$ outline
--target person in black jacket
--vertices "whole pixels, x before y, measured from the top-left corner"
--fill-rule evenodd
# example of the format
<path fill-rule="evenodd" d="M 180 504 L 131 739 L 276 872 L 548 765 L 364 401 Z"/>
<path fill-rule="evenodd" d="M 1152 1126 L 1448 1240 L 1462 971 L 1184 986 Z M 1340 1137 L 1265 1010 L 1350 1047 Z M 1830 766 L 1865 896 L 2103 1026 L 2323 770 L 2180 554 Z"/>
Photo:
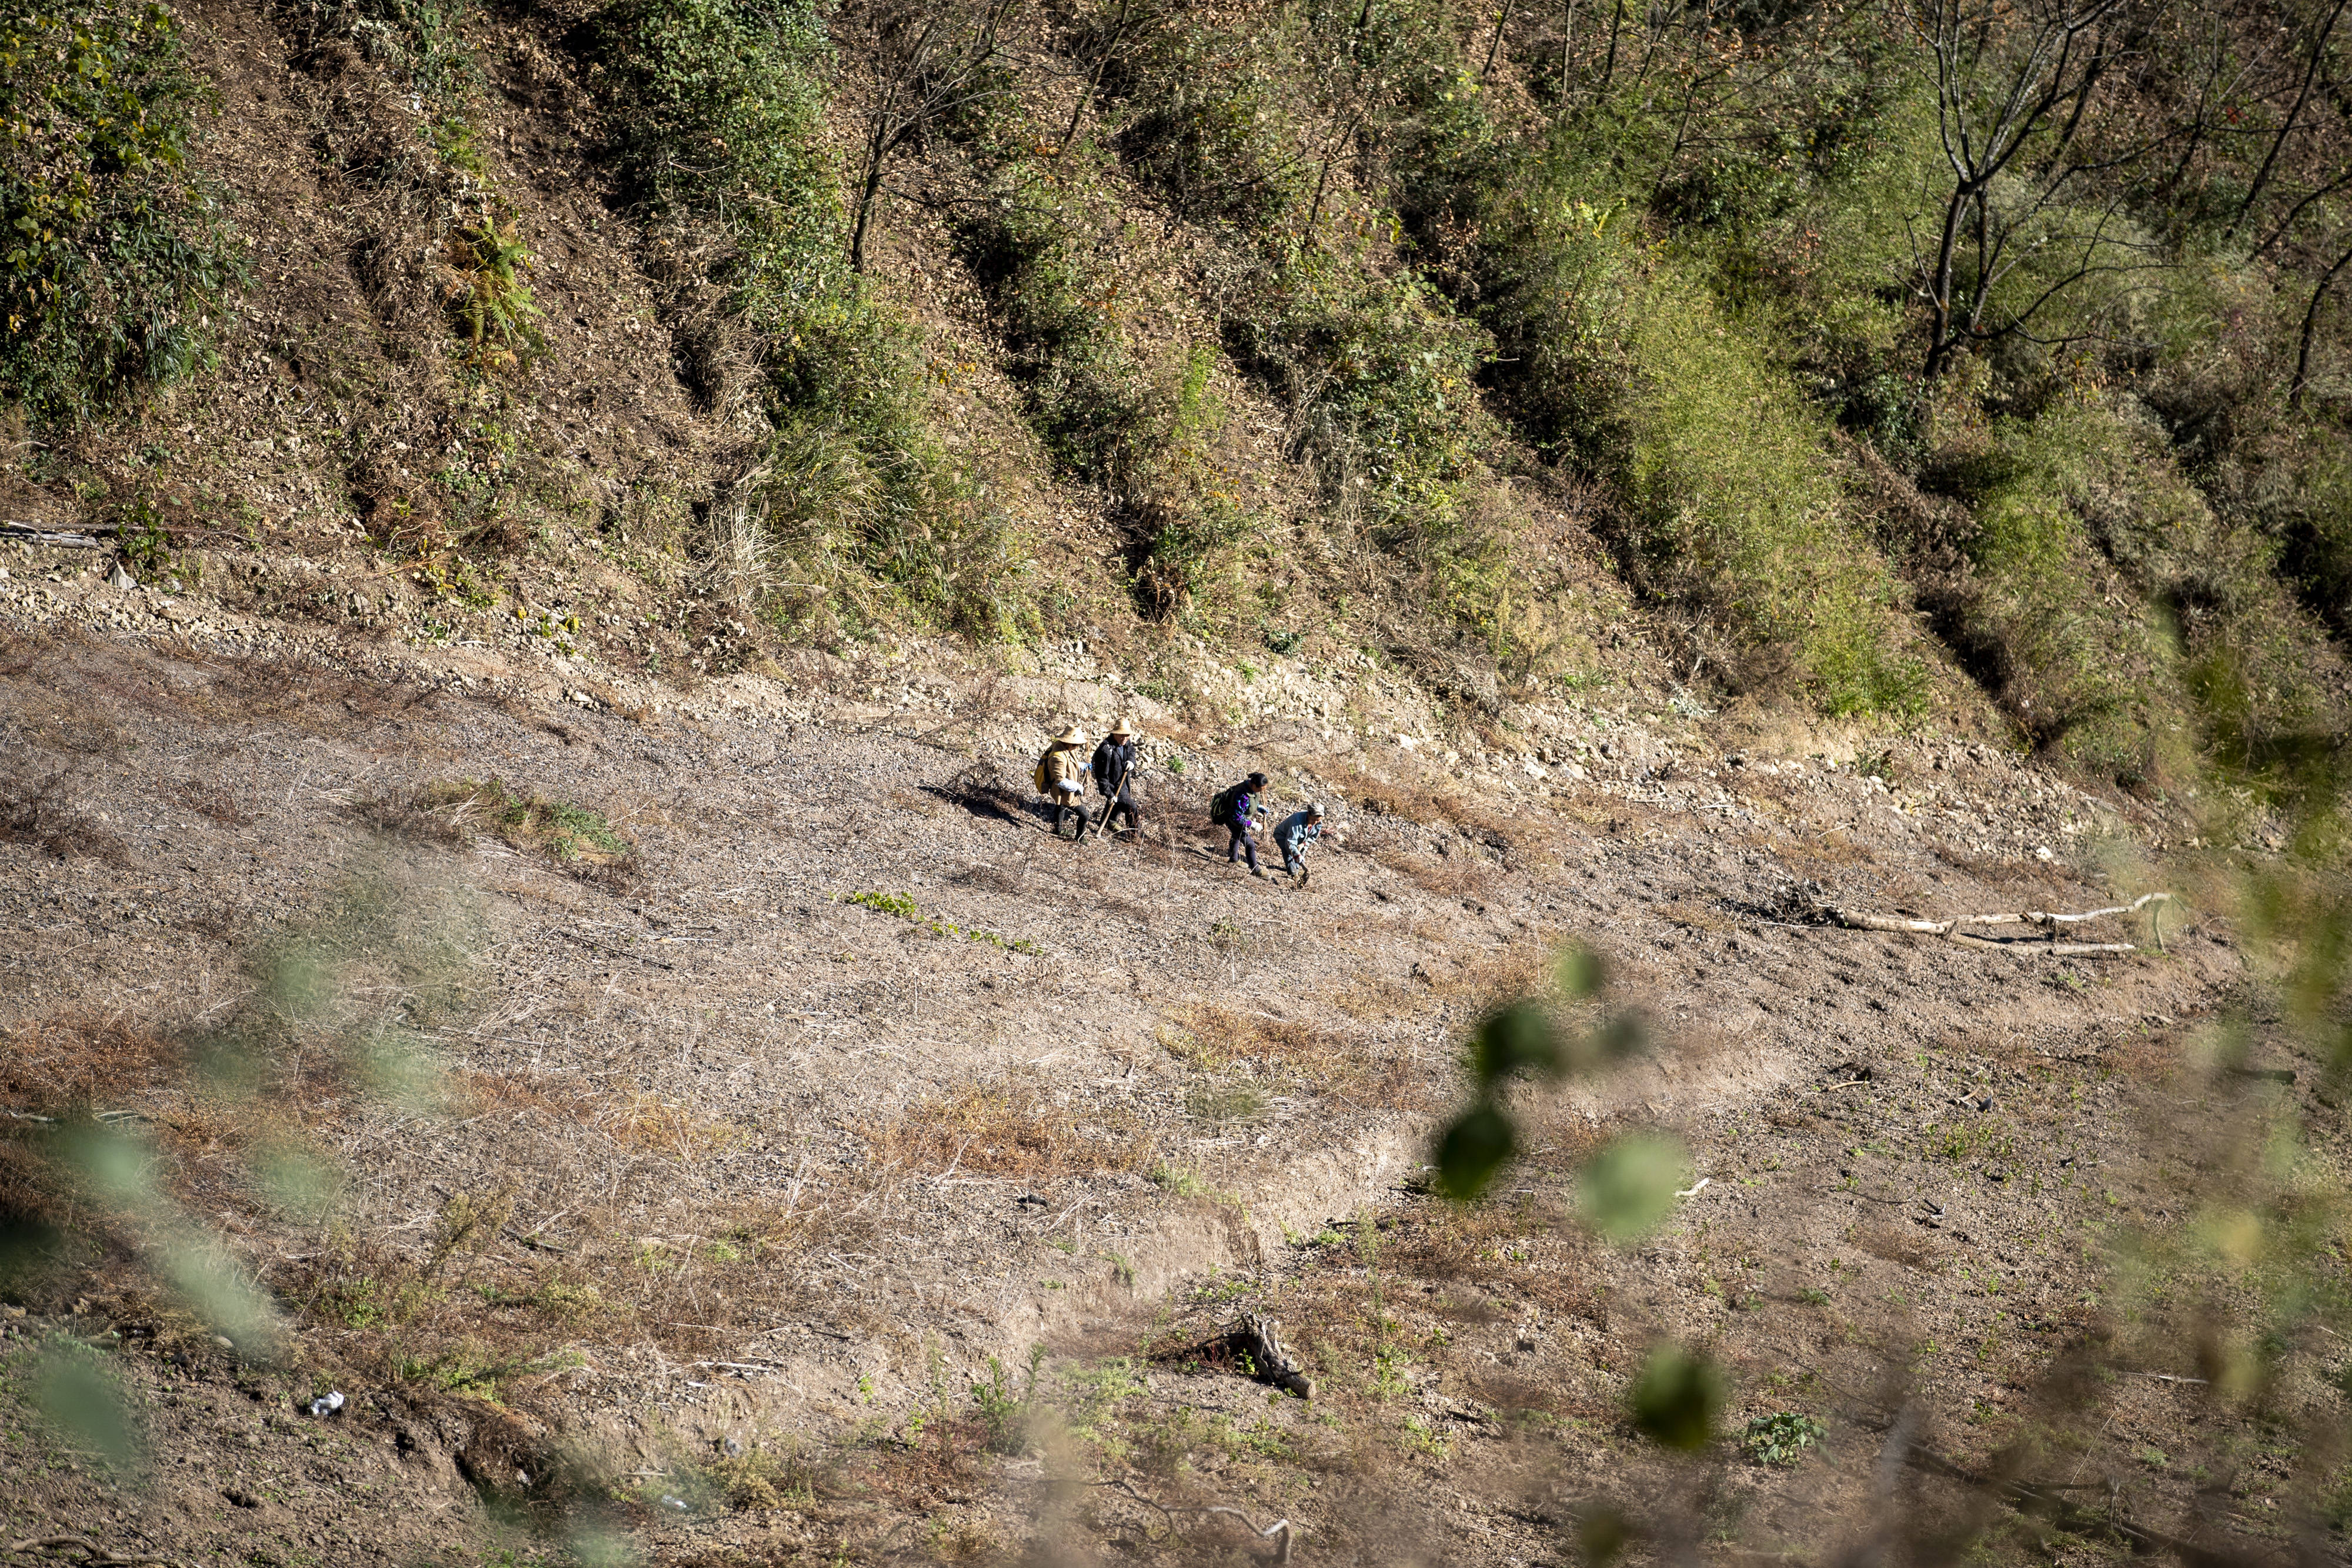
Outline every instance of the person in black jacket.
<path fill-rule="evenodd" d="M 1141 759 L 1136 737 L 1122 719 L 1109 732 L 1092 755 L 1091 772 L 1097 792 L 1107 802 L 1102 821 L 1102 831 L 1111 831 L 1117 827 L 1117 819 L 1123 813 L 1129 832 L 1139 835 L 1139 822 L 1133 789 Z"/>
<path fill-rule="evenodd" d="M 1255 819 L 1261 800 L 1270 782 L 1263 772 L 1254 772 L 1226 793 L 1227 803 L 1218 823 L 1229 831 L 1228 864 L 1234 863 L 1238 855 L 1245 855 L 1251 875 L 1263 878 L 1267 874 L 1259 864 L 1255 833 Z"/>

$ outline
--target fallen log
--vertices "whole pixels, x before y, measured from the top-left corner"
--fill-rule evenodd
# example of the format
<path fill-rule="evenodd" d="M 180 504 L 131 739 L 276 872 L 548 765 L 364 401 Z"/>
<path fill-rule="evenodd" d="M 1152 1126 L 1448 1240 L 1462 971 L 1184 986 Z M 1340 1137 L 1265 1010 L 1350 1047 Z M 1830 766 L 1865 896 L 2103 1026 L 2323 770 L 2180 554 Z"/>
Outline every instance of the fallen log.
<path fill-rule="evenodd" d="M 112 528 L 86 531 L 52 530 L 32 524 L 15 521 L 0 521 L 0 539 L 55 548 L 92 549 L 103 548 L 102 535 L 115 533 Z"/>
<path fill-rule="evenodd" d="M 2129 904 L 2077 913 L 2031 910 L 1960 915 L 1940 921 L 1856 911 L 1825 904 L 1819 905 L 1820 913 L 1830 921 L 1846 928 L 1935 936 L 1964 945 L 2004 950 L 2026 949 L 2056 956 L 2084 956 L 2140 951 L 2137 944 L 2126 942 L 2108 943 L 2062 942 L 2057 939 L 2059 929 L 2095 920 L 2131 915 L 2147 906 L 2160 907 L 2175 900 L 2169 892 L 2143 894 Z M 2001 925 L 2036 925 L 2050 934 L 2045 939 L 1995 939 L 1962 928 Z M 2161 951 L 2160 927 L 2156 940 Z"/>

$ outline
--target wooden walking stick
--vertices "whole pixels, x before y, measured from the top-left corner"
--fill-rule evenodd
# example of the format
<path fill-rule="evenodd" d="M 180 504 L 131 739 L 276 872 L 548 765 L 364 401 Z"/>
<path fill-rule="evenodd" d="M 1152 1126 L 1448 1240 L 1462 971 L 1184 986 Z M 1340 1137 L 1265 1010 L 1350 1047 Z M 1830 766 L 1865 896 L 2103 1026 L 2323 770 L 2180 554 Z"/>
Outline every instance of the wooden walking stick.
<path fill-rule="evenodd" d="M 1106 830 L 1108 818 L 1116 809 L 1128 779 L 1132 772 L 1132 763 L 1123 768 L 1113 789 L 1108 796 L 1100 817 L 1093 826 L 1097 836 Z M 1080 841 L 1085 837 L 1085 831 L 1082 828 Z"/>

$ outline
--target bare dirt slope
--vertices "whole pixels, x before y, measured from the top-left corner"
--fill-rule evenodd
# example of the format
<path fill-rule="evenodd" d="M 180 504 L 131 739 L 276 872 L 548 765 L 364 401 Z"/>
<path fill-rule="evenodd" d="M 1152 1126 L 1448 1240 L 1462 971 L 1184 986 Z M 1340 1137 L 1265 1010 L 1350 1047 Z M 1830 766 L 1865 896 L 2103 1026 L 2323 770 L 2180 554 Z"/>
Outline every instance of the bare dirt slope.
<path fill-rule="evenodd" d="M 1216 1490 L 1271 1505 L 1364 1559 L 1439 1557 L 1469 1528 L 1534 1561 L 1561 1527 L 1526 1496 L 1586 1485 L 1622 1440 L 1611 1412 L 1651 1334 L 1718 1340 L 1757 1407 L 1869 1394 L 1898 1339 L 1937 1418 L 1965 1448 L 2100 1317 L 2083 1220 L 2127 1211 L 2167 1039 L 2211 1005 L 2239 969 L 2227 936 L 2191 921 L 2154 954 L 2092 963 L 1822 926 L 1819 903 L 1934 914 L 2106 903 L 2111 886 L 2079 859 L 1979 852 L 2052 832 L 2070 790 L 1930 743 L 1867 774 L 1761 747 L 1735 722 L 1586 715 L 1587 775 L 1538 795 L 1457 794 L 1404 748 L 1342 739 L 1324 767 L 1342 827 L 1307 889 L 1251 880 L 1208 852 L 1202 786 L 1281 749 L 1229 743 L 1154 773 L 1144 840 L 1057 842 L 1030 809 L 1024 754 L 973 739 L 1049 714 L 889 714 L 808 683 L 776 695 L 799 721 L 698 715 L 637 721 L 441 671 L 15 633 L 3 688 L 9 765 L 5 1036 L 16 1203 L 43 1203 L 38 1114 L 146 1126 L 178 1213 L 223 1233 L 284 1324 L 265 1342 L 215 1340 L 143 1271 L 153 1237 L 130 1223 L 27 1294 L 12 1333 L 94 1339 L 148 1396 L 149 1469 L 117 1490 L 70 1467 L 16 1494 L 10 1528 L 62 1529 L 114 1508 L 123 1538 L 190 1559 L 226 1546 L 364 1561 L 592 1516 L 670 1556 L 715 1544 L 994 1552 L 1029 1537 L 1167 1542 L 1157 1507 Z M 1652 1053 L 1612 1082 L 1530 1103 L 1541 1136 L 1502 1198 L 1459 1215 L 1410 1190 L 1468 1025 L 1570 936 L 1594 946 L 1652 1028 Z M 1612 1130 L 1678 1127 L 1706 1185 L 1640 1250 L 1602 1249 L 1554 1213 L 1580 1159 Z M 1278 1309 L 1319 1388 L 1304 1403 L 1216 1368 L 1215 1335 L 1250 1303 Z M 531 800 L 599 812 L 627 847 L 555 856 Z M 255 1175 L 278 1145 L 310 1150 L 325 1187 L 295 1196 Z M 1827 1480 L 1810 1476 L 1759 1516 L 1796 1530 Z M 331 1385 L 353 1403 L 316 1423 L 297 1407 Z M 1047 1472 L 1088 1482 L 1056 1503 L 1036 1490 Z M 1402 1497 L 1381 1478 L 1400 1464 L 1427 1481 Z M 1472 1459 L 1513 1432 L 1510 1465 Z"/>

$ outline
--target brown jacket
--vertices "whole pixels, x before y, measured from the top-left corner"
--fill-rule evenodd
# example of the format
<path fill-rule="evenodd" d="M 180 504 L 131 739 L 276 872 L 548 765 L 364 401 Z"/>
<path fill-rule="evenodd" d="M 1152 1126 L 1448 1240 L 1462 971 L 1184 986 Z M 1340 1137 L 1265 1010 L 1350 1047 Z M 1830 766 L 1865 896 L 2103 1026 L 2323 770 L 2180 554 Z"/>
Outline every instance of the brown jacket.
<path fill-rule="evenodd" d="M 1036 779 L 1042 792 L 1051 793 L 1056 785 L 1066 782 L 1083 785 L 1087 776 L 1087 759 L 1077 745 L 1056 742 L 1048 748 L 1040 759 L 1036 771 Z"/>

